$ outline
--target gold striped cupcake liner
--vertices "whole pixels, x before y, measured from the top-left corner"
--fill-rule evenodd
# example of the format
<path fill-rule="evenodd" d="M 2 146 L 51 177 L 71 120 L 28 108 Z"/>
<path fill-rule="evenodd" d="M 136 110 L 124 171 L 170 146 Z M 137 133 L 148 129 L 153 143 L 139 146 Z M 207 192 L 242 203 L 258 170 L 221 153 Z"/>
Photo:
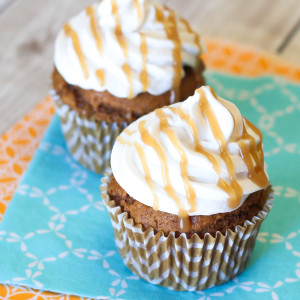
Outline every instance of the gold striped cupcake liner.
<path fill-rule="evenodd" d="M 66 142 L 69 151 L 76 161 L 89 169 L 98 173 L 103 173 L 110 165 L 111 150 L 117 137 L 127 125 L 126 122 L 119 126 L 116 122 L 110 123 L 97 121 L 93 118 L 84 116 L 78 113 L 78 112 L 62 102 L 57 94 L 53 91 L 51 91 L 52 97 L 55 101 L 56 105 L 56 110 L 61 122 L 61 126 Z"/>
<path fill-rule="evenodd" d="M 153 229 L 143 230 L 140 224 L 135 225 L 133 219 L 109 198 L 107 191 L 111 171 L 109 170 L 102 179 L 102 183 L 100 187 L 102 198 L 109 212 L 113 226 L 116 244 L 126 266 L 137 275 L 148 282 L 166 287 L 170 289 L 182 291 L 197 291 L 209 288 L 227 282 L 242 272 L 245 268 L 253 250 L 260 226 L 272 207 L 273 193 L 271 186 L 268 198 L 262 210 L 250 221 L 246 221 L 243 226 L 236 226 L 235 231 L 227 230 L 225 236 L 218 232 L 215 237 L 207 233 L 202 240 L 196 233 L 190 239 L 183 234 L 176 238 L 174 232 L 166 236 L 161 232 L 155 233 Z"/>

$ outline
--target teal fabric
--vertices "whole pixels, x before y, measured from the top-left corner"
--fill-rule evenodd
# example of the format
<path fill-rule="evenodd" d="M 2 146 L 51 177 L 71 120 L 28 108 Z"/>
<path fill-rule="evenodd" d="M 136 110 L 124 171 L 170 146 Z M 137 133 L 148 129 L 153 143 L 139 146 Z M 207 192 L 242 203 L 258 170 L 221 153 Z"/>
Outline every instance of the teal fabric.
<path fill-rule="evenodd" d="M 214 72 L 206 72 L 207 82 L 214 87 L 218 95 L 234 101 L 242 113 L 262 130 L 264 137 L 264 150 L 270 178 L 275 188 L 276 194 L 273 209 L 262 226 L 252 257 L 246 270 L 234 280 L 221 286 L 199 292 L 178 292 L 150 284 L 138 278 L 125 267 L 115 245 L 109 216 L 103 205 L 99 192 L 100 176 L 86 169 L 75 162 L 68 153 L 61 131 L 58 117 L 54 118 L 27 172 L 17 190 L 0 225 L 0 282 L 6 284 L 18 284 L 41 289 L 89 297 L 135 299 L 159 299 L 160 297 L 174 299 L 213 299 L 221 297 L 227 299 L 299 299 L 300 285 L 300 167 L 300 113 L 300 86 L 289 82 L 281 78 L 267 76 L 252 79 L 231 76 Z"/>

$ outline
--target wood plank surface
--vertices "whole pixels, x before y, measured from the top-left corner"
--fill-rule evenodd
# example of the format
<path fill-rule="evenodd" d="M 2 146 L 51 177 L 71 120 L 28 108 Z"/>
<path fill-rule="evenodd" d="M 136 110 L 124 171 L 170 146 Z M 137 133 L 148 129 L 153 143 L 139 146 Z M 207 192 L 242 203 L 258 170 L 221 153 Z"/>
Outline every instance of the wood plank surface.
<path fill-rule="evenodd" d="M 0 16 L 0 63 L 1 67 L 0 74 L 0 80 L 1 84 L 0 93 L 0 112 L 1 116 L 0 125 L 0 134 L 9 128 L 46 96 L 50 86 L 50 78 L 53 65 L 53 45 L 55 37 L 62 25 L 72 16 L 89 4 L 94 2 L 91 0 L 84 1 L 74 0 L 53 1 L 41 0 L 17 0 L 4 11 Z"/>
<path fill-rule="evenodd" d="M 256 1 L 258 0 L 250 1 L 232 0 L 228 1 L 220 0 L 200 0 L 194 1 L 168 0 L 166 4 L 175 10 L 192 23 L 193 27 L 200 32 L 208 36 L 230 40 L 252 46 L 266 51 L 275 53 L 278 49 L 285 38 L 293 27 L 300 19 L 300 1 L 290 0 L 278 1 L 270 0 Z M 286 55 L 284 50 L 280 55 L 292 62 L 299 62 L 299 58 L 300 54 L 290 55 Z M 300 39 L 294 42 L 300 46 Z M 193 5 L 189 5 L 191 1 Z"/>
<path fill-rule="evenodd" d="M 47 94 L 50 84 L 51 71 L 53 67 L 53 46 L 54 40 L 60 28 L 69 18 L 94 1 L 66 0 L 61 1 L 55 0 L 48 1 L 44 0 L 0 0 L 0 123 L 0 134 L 7 130 Z M 283 45 L 280 56 L 299 65 L 300 41 L 300 33 L 298 29 L 287 39 L 300 18 L 300 1 L 292 0 L 254 0 L 250 1 L 242 0 L 232 0 L 228 1 L 220 0 L 161 0 L 190 21 L 194 28 L 205 35 L 241 43 L 274 53 Z"/>

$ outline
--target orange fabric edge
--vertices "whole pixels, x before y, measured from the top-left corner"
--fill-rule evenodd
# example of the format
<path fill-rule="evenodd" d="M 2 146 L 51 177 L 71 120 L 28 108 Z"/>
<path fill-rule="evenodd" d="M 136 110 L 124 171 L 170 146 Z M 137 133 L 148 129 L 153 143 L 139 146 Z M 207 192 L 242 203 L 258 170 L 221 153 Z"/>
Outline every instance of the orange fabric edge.
<path fill-rule="evenodd" d="M 0 220 L 1 220 L 21 177 L 27 169 L 34 154 L 55 111 L 53 102 L 50 97 L 46 97 L 43 101 L 36 106 L 29 114 L 25 115 L 23 119 L 16 124 L 0 137 Z"/>
<path fill-rule="evenodd" d="M 249 76 L 251 77 L 270 74 L 274 75 L 278 75 L 296 83 L 300 83 L 300 67 L 291 63 L 286 62 L 276 55 L 265 52 L 246 46 L 236 44 L 223 40 L 219 40 L 204 36 L 203 39 L 205 42 L 207 49 L 203 56 L 204 61 L 208 69 L 212 69 L 223 72 L 236 75 Z"/>

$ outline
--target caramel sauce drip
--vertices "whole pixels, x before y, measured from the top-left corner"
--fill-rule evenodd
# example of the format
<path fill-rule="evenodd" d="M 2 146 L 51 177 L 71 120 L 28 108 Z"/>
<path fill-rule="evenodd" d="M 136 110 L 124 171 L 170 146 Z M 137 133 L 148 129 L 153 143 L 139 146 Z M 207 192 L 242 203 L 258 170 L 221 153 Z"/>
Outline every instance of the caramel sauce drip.
<path fill-rule="evenodd" d="M 100 29 L 97 23 L 97 21 L 94 8 L 92 6 L 88 6 L 86 9 L 86 14 L 89 16 L 90 20 L 90 24 L 92 33 L 96 43 L 97 47 L 99 51 L 100 55 L 102 55 L 103 51 L 102 43 L 100 35 Z"/>
<path fill-rule="evenodd" d="M 118 7 L 116 0 L 112 0 L 112 14 L 114 15 L 116 23 L 115 34 L 119 44 L 124 54 L 126 60 L 128 60 L 128 49 L 127 44 L 122 32 L 120 18 L 119 14 Z M 133 85 L 131 71 L 129 64 L 127 62 L 123 64 L 122 68 L 128 79 L 129 83 L 129 98 L 133 98 Z"/>
<path fill-rule="evenodd" d="M 264 157 L 262 147 L 262 135 L 259 129 L 245 118 L 244 119 L 244 123 L 245 121 L 243 133 L 241 139 L 248 140 L 249 145 L 242 141 L 238 143 L 240 148 L 240 155 L 244 161 L 247 167 L 248 171 L 248 178 L 257 185 L 262 188 L 265 188 L 268 184 L 268 178 L 265 172 L 264 167 Z M 246 126 L 252 130 L 259 138 L 259 142 L 256 146 L 256 140 L 247 132 Z"/>
<path fill-rule="evenodd" d="M 170 127 L 168 123 L 167 117 L 163 111 L 163 110 L 159 109 L 157 110 L 156 111 L 156 115 L 160 120 L 160 127 L 161 131 L 165 133 L 174 146 L 180 156 L 180 163 L 181 177 L 183 178 L 185 190 L 186 191 L 187 199 L 190 209 L 191 213 L 196 211 L 196 195 L 194 190 L 190 183 L 190 182 L 188 178 L 188 159 L 183 147 L 182 147 L 181 143 L 175 134 L 175 133 Z"/>
<path fill-rule="evenodd" d="M 175 101 L 179 99 L 179 89 L 181 80 L 182 72 L 182 68 L 181 45 L 181 41 L 179 36 L 178 31 L 175 13 L 171 10 L 165 7 L 168 11 L 169 15 L 166 17 L 160 9 L 156 8 L 156 19 L 164 25 L 165 32 L 168 39 L 172 41 L 174 45 L 172 52 L 174 75 L 172 87 L 175 93 Z"/>
<path fill-rule="evenodd" d="M 134 3 L 136 7 L 139 20 L 141 21 L 142 19 L 142 11 L 141 6 L 138 0 L 134 0 Z"/>
<path fill-rule="evenodd" d="M 144 151 L 141 145 L 140 145 L 136 142 L 135 141 L 134 146 L 137 152 L 141 162 L 145 177 L 145 179 L 147 183 L 151 190 L 154 197 L 153 208 L 154 210 L 158 210 L 158 198 L 155 192 L 154 183 L 153 183 L 146 159 Z"/>
<path fill-rule="evenodd" d="M 100 29 L 97 23 L 97 20 L 95 11 L 93 7 L 94 6 L 88 6 L 86 9 L 86 13 L 88 17 L 89 15 L 90 21 L 90 25 L 93 37 L 94 37 L 96 44 L 98 50 L 101 56 L 103 55 L 103 47 L 101 38 L 100 33 Z M 97 69 L 99 70 L 96 70 L 96 76 L 99 80 L 100 81 L 100 85 L 104 86 L 105 84 L 105 70 L 101 69 Z"/>
<path fill-rule="evenodd" d="M 197 92 L 200 93 L 201 98 L 200 99 L 200 108 L 204 116 L 206 117 L 212 131 L 213 135 L 217 142 L 219 146 L 220 156 L 224 162 L 226 166 L 229 175 L 230 181 L 229 183 L 225 182 L 221 177 L 216 185 L 226 192 L 229 196 L 228 204 L 230 208 L 236 208 L 240 203 L 243 193 L 242 189 L 238 183 L 235 177 L 235 168 L 229 154 L 226 141 L 224 137 L 212 108 L 211 108 L 204 92 L 202 89 L 198 89 Z"/>
<path fill-rule="evenodd" d="M 125 38 L 124 37 L 122 32 L 120 18 L 118 9 L 118 5 L 116 0 L 112 0 L 112 14 L 114 15 L 116 23 L 115 34 L 117 38 L 119 44 L 123 51 L 125 57 L 127 58 L 128 56 L 128 50 Z"/>
<path fill-rule="evenodd" d="M 140 159 L 144 173 L 145 179 L 152 192 L 154 198 L 153 205 L 153 209 L 158 210 L 158 198 L 155 192 L 155 189 L 153 181 L 151 177 L 150 170 L 149 170 L 147 161 L 145 155 L 144 151 L 141 145 L 139 145 L 136 141 L 133 145 L 130 141 L 125 141 L 120 135 L 117 139 L 118 142 L 124 145 L 126 145 L 130 146 L 134 145 L 135 148 Z M 127 128 L 123 131 L 129 136 L 133 134 L 135 133 L 131 131 Z"/>
<path fill-rule="evenodd" d="M 128 63 L 124 63 L 122 67 L 123 70 L 127 77 L 128 78 L 130 91 L 129 92 L 129 98 L 133 98 L 133 84 L 132 80 L 131 71 L 130 67 Z"/>
<path fill-rule="evenodd" d="M 169 107 L 169 109 L 179 116 L 182 120 L 186 122 L 193 137 L 195 145 L 195 149 L 194 150 L 199 153 L 206 157 L 212 165 L 215 171 L 219 174 L 221 173 L 221 170 L 218 162 L 215 157 L 205 150 L 201 145 L 199 139 L 198 130 L 196 125 L 190 115 L 185 114 L 183 110 L 181 108 L 177 107 L 178 108 L 173 107 Z"/>
<path fill-rule="evenodd" d="M 73 46 L 74 49 L 78 58 L 82 69 L 84 74 L 84 78 L 87 79 L 89 76 L 88 70 L 86 62 L 80 43 L 78 35 L 72 28 L 69 24 L 65 24 L 64 27 L 64 31 L 67 36 L 71 38 Z"/>
<path fill-rule="evenodd" d="M 184 24 L 188 32 L 194 35 L 194 41 L 198 48 L 200 53 L 204 52 L 203 51 L 202 47 L 200 43 L 199 35 L 195 32 L 194 32 L 190 26 L 189 22 L 185 19 L 181 18 L 182 23 Z"/>
<path fill-rule="evenodd" d="M 120 136 L 118 136 L 116 140 L 120 143 L 120 144 L 125 145 L 131 146 L 132 145 L 131 142 L 127 141 L 126 141 Z"/>
<path fill-rule="evenodd" d="M 156 20 L 161 23 L 164 23 L 165 17 L 163 11 L 157 8 L 156 9 L 155 11 L 156 15 Z"/>
<path fill-rule="evenodd" d="M 134 145 L 129 141 L 125 141 L 120 135 L 119 137 L 118 135 L 117 140 L 120 144 L 131 146 Z M 136 132 L 132 131 L 130 131 L 127 127 L 125 130 L 124 128 L 124 133 L 125 133 L 129 136 L 133 135 Z"/>
<path fill-rule="evenodd" d="M 143 86 L 143 92 L 147 91 L 149 83 L 148 80 L 148 75 L 146 67 L 146 63 L 148 51 L 146 40 L 146 38 L 144 34 L 141 34 L 141 41 L 140 50 L 142 54 L 142 61 L 143 65 L 142 70 L 140 74 L 140 80 Z"/>
<path fill-rule="evenodd" d="M 105 70 L 101 69 L 97 69 L 96 72 L 96 77 L 99 79 L 100 85 L 104 86 L 105 84 Z"/>
<path fill-rule="evenodd" d="M 129 136 L 133 135 L 135 132 L 134 131 L 130 131 L 127 127 L 125 130 L 124 128 L 124 132 Z"/>
<path fill-rule="evenodd" d="M 185 219 L 179 224 L 183 224 L 180 229 L 183 231 L 189 231 L 189 228 L 183 228 L 182 226 L 186 226 L 187 224 L 186 220 L 189 219 L 188 213 L 184 208 L 180 200 L 172 187 L 169 176 L 169 171 L 167 163 L 167 158 L 165 153 L 158 142 L 155 139 L 148 131 L 145 126 L 146 121 L 141 121 L 138 126 L 138 127 L 142 141 L 148 146 L 152 148 L 156 153 L 160 161 L 161 166 L 164 185 L 164 188 L 167 194 L 174 200 L 176 204 L 179 209 L 179 218 Z M 160 121 L 163 122 L 163 120 Z"/>

